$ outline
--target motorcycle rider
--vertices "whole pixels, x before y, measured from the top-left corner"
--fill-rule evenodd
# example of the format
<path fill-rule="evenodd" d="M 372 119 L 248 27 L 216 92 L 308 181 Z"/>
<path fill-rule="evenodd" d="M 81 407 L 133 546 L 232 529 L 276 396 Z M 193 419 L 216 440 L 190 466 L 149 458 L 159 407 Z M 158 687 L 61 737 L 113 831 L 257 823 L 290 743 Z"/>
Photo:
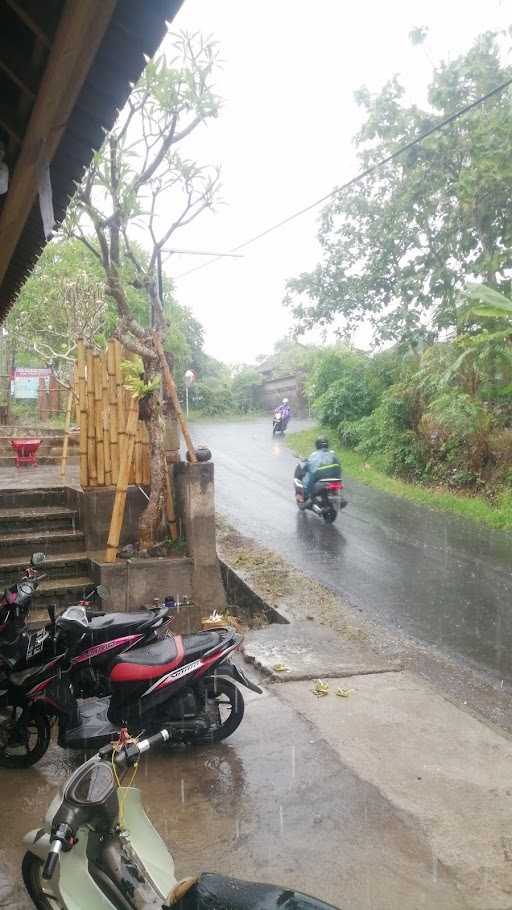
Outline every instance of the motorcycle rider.
<path fill-rule="evenodd" d="M 275 409 L 274 413 L 279 413 L 281 416 L 282 426 L 285 431 L 291 416 L 291 410 L 289 404 L 288 398 L 284 397 L 280 405 Z"/>
<path fill-rule="evenodd" d="M 329 448 L 329 440 L 324 436 L 319 436 L 315 441 L 315 449 L 308 458 L 300 469 L 301 477 L 304 487 L 304 497 L 306 502 L 309 500 L 310 494 L 316 482 L 325 478 L 341 478 L 341 464 L 335 452 Z"/>

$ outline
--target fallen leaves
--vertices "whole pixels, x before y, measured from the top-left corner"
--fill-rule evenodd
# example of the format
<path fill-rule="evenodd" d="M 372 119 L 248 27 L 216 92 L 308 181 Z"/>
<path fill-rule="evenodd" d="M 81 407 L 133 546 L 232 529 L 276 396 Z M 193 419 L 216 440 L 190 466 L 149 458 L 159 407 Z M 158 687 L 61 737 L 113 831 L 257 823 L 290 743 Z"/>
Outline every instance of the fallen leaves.
<path fill-rule="evenodd" d="M 276 672 L 280 673 L 289 671 L 289 668 L 283 663 L 278 663 L 274 665 L 272 669 Z"/>
<path fill-rule="evenodd" d="M 322 681 L 322 680 L 318 679 L 315 683 L 314 687 L 313 687 L 312 691 L 317 697 L 321 697 L 329 695 L 329 684 Z"/>
<path fill-rule="evenodd" d="M 329 695 L 329 684 L 319 679 L 317 679 L 311 691 L 318 697 L 323 697 Z M 348 698 L 356 690 L 352 689 L 346 689 L 339 687 L 337 687 L 335 695 L 341 698 Z"/>

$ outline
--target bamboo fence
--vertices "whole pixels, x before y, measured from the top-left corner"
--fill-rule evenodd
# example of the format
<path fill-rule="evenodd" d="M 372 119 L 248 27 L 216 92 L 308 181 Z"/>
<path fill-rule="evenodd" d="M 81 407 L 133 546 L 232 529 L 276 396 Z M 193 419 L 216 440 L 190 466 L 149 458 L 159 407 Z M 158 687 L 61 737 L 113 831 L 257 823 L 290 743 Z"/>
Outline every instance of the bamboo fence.
<path fill-rule="evenodd" d="M 123 457 L 127 444 L 129 414 L 134 411 L 133 395 L 123 387 L 121 361 L 131 357 L 117 340 L 111 339 L 103 353 L 96 353 L 86 348 L 83 341 L 77 341 L 77 366 L 76 370 L 78 389 L 77 395 L 80 431 L 80 481 L 83 488 L 118 485 Z M 138 485 L 147 485 L 150 481 L 149 440 L 146 424 L 137 418 L 133 432 L 133 455 L 125 469 L 128 473 L 126 482 Z"/>

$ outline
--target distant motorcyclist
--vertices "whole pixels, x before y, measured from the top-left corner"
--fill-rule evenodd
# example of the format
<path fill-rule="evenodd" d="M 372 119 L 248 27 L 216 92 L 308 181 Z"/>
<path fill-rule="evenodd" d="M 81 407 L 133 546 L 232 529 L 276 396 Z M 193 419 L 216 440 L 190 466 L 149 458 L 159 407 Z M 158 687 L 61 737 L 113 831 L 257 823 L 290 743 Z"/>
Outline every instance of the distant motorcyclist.
<path fill-rule="evenodd" d="M 285 430 L 290 419 L 291 415 L 291 410 L 289 404 L 288 398 L 285 397 L 279 406 L 275 408 L 274 413 L 275 414 L 279 413 L 281 417 L 281 421 L 283 430 Z"/>
<path fill-rule="evenodd" d="M 315 442 L 315 449 L 301 467 L 302 479 L 304 487 L 304 497 L 307 502 L 315 483 L 321 480 L 328 478 L 338 479 L 341 478 L 341 464 L 335 452 L 329 448 L 329 440 L 324 436 L 319 436 Z"/>

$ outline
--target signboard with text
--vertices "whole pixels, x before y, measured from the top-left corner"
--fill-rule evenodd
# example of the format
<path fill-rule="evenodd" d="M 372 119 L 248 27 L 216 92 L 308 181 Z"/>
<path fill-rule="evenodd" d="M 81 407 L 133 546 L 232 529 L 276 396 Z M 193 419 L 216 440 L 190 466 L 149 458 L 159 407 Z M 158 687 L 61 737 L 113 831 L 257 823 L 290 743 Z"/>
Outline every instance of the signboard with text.
<path fill-rule="evenodd" d="M 49 383 L 49 379 L 51 372 L 50 368 L 16 368 L 11 375 L 11 397 L 15 399 L 38 399 L 39 383 L 41 377 L 44 381 L 47 390 Z"/>

